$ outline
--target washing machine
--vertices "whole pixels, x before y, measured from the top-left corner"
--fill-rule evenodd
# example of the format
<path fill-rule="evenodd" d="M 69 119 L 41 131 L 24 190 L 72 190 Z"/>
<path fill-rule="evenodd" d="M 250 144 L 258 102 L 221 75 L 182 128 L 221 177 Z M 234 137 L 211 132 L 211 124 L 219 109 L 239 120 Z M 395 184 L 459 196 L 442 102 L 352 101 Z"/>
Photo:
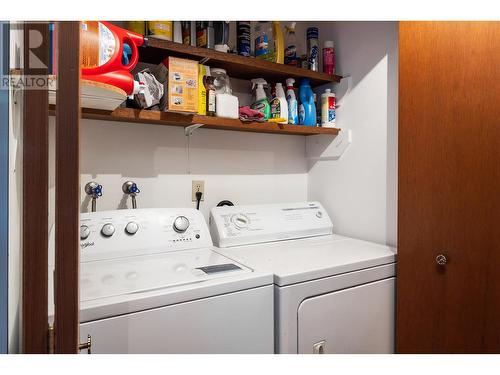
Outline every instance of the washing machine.
<path fill-rule="evenodd" d="M 80 313 L 80 334 L 82 343 L 90 336 L 92 341 L 92 353 L 273 353 L 273 275 L 267 272 L 261 272 L 214 251 L 207 223 L 201 213 L 194 209 L 177 208 L 173 209 L 142 209 L 107 211 L 81 214 Z M 49 305 L 53 310 L 53 293 L 51 288 L 49 296 Z M 52 269 L 54 263 L 52 255 L 50 263 Z"/>
<path fill-rule="evenodd" d="M 395 272 L 396 248 L 333 234 L 333 226 L 328 214 L 319 202 L 217 207 L 211 210 L 210 219 L 211 234 L 220 254 L 260 271 L 274 273 L 275 330 L 275 353 L 393 353 L 395 344 Z"/>

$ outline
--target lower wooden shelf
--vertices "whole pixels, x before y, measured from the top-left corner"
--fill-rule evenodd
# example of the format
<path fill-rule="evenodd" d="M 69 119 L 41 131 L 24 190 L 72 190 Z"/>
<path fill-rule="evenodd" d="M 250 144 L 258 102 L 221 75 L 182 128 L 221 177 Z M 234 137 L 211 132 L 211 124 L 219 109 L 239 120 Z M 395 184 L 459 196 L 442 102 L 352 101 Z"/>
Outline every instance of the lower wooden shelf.
<path fill-rule="evenodd" d="M 86 109 L 82 109 L 82 117 L 88 119 L 95 119 L 107 121 L 115 121 L 163 125 L 172 126 L 180 126 L 185 127 L 196 124 L 202 124 L 203 128 L 223 130 L 295 135 L 313 135 L 320 134 L 337 135 L 341 130 L 337 128 L 327 128 L 307 126 L 291 125 L 286 125 L 267 122 L 243 122 L 238 119 L 234 119 L 167 112 L 163 112 L 147 110 L 142 110 L 126 108 L 119 108 L 111 112 L 102 110 Z M 53 112 L 53 108 L 51 108 L 51 115 Z"/>

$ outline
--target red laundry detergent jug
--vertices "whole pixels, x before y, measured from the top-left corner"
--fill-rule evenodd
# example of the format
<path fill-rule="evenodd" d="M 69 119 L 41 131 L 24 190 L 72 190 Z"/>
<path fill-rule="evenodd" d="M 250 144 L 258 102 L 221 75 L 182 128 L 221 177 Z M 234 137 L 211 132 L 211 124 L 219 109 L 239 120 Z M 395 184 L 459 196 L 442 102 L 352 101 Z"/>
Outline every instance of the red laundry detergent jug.
<path fill-rule="evenodd" d="M 129 96 L 139 91 L 139 82 L 135 81 L 130 71 L 136 66 L 139 57 L 137 47 L 142 45 L 146 42 L 144 36 L 115 26 L 107 22 L 89 21 L 81 21 L 81 45 L 82 57 L 81 78 L 111 85 L 118 87 L 125 91 Z"/>

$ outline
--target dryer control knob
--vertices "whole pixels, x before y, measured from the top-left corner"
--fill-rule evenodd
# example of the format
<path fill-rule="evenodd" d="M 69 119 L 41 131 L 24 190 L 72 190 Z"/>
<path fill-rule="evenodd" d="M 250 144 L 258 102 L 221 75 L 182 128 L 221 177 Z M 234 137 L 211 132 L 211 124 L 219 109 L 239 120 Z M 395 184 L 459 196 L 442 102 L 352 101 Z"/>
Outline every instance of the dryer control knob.
<path fill-rule="evenodd" d="M 139 227 L 139 225 L 135 222 L 132 221 L 127 223 L 125 228 L 125 232 L 130 235 L 134 235 L 138 231 Z"/>
<path fill-rule="evenodd" d="M 110 237 L 114 234 L 115 230 L 115 228 L 112 223 L 108 223 L 104 224 L 101 230 L 101 234 L 106 237 Z"/>
<path fill-rule="evenodd" d="M 173 228 L 176 232 L 181 233 L 185 232 L 188 228 L 190 224 L 188 219 L 184 216 L 179 216 L 174 220 L 173 227 Z"/>
<path fill-rule="evenodd" d="M 90 234 L 90 230 L 88 226 L 86 225 L 81 225 L 80 228 L 80 239 L 83 240 L 87 239 L 88 238 Z"/>

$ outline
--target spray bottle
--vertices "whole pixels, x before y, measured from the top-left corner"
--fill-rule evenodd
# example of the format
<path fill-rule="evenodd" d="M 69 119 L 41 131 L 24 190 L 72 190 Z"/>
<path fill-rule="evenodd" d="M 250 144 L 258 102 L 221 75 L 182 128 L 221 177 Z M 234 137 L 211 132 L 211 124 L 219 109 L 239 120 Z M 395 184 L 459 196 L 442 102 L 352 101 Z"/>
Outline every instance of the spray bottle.
<path fill-rule="evenodd" d="M 287 89 L 286 94 L 288 110 L 288 123 L 296 125 L 299 123 L 298 118 L 298 108 L 296 96 L 293 85 L 295 81 L 292 77 L 286 80 Z"/>
<path fill-rule="evenodd" d="M 254 90 L 254 100 L 251 106 L 251 108 L 260 112 L 264 115 L 263 119 L 268 120 L 271 114 L 269 101 L 265 92 L 264 87 L 268 83 L 264 79 L 260 78 L 252 79 L 252 90 Z"/>
<path fill-rule="evenodd" d="M 271 108 L 271 118 L 276 119 L 283 119 L 283 121 L 277 120 L 279 123 L 288 124 L 288 106 L 287 102 L 283 88 L 282 83 L 276 83 L 275 88 L 275 97 L 272 99 L 270 104 Z"/>

